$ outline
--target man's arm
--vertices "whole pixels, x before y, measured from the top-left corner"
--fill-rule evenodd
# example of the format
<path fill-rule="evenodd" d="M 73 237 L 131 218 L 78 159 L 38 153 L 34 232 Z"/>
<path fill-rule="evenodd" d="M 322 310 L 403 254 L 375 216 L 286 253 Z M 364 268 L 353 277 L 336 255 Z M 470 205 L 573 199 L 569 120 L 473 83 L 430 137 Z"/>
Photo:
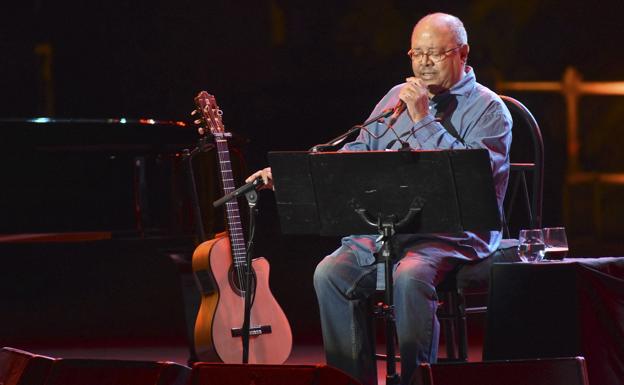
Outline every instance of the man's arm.
<path fill-rule="evenodd" d="M 463 137 L 463 143 L 452 135 L 439 123 L 434 121 L 433 117 L 429 115 L 414 124 L 414 136 L 422 149 L 426 150 L 445 149 L 472 149 L 483 148 L 489 151 L 494 169 L 507 159 L 511 142 L 511 134 L 512 122 L 510 117 L 504 109 L 502 101 L 498 102 L 493 100 L 482 114 L 474 122 L 470 122 Z"/>

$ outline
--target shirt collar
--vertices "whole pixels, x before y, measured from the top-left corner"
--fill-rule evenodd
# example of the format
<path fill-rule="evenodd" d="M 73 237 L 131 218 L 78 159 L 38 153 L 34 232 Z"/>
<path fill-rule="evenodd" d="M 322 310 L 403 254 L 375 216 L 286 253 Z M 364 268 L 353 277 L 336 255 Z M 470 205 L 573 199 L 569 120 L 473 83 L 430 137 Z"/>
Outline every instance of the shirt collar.
<path fill-rule="evenodd" d="M 466 95 L 470 93 L 474 87 L 476 82 L 476 77 L 473 68 L 467 65 L 465 67 L 465 76 L 448 90 L 450 94 L 459 95 Z"/>

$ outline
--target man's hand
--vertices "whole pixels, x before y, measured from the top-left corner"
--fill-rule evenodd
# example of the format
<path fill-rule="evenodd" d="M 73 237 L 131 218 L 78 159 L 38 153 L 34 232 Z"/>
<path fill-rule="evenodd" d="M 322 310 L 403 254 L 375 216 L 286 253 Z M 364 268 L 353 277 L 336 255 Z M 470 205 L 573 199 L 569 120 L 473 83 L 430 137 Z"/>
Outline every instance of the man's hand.
<path fill-rule="evenodd" d="M 260 177 L 263 179 L 264 185 L 260 187 L 260 189 L 271 188 L 269 189 L 274 189 L 272 178 L 271 168 L 269 167 L 268 167 L 263 169 L 256 172 L 247 178 L 245 181 L 247 183 L 251 182 L 257 178 Z"/>
<path fill-rule="evenodd" d="M 410 118 L 415 122 L 422 120 L 429 112 L 429 94 L 427 86 L 419 79 L 415 77 L 406 78 L 406 84 L 401 89 L 399 93 L 399 97 L 406 105 Z"/>

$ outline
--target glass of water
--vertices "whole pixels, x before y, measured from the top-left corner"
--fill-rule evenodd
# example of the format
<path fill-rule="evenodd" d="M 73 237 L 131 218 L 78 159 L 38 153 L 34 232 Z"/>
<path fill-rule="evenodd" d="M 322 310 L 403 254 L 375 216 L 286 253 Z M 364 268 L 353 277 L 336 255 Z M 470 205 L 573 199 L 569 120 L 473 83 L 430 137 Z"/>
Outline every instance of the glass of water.
<path fill-rule="evenodd" d="M 542 260 L 544 256 L 546 246 L 545 246 L 543 233 L 541 229 L 528 229 L 526 230 L 520 230 L 519 237 L 518 254 L 521 260 L 525 262 L 538 262 Z"/>
<path fill-rule="evenodd" d="M 564 259 L 567 255 L 568 251 L 568 244 L 566 235 L 564 227 L 552 227 L 548 228 L 543 229 L 545 247 L 545 253 L 544 260 L 560 260 Z"/>

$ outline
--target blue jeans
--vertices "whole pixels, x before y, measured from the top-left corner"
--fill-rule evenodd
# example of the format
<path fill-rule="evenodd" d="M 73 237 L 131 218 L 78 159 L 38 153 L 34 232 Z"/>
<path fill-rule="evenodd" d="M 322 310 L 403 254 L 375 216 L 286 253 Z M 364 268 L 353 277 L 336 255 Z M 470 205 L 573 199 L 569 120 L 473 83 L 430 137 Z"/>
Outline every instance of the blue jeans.
<path fill-rule="evenodd" d="M 327 363 L 348 373 L 365 385 L 373 385 L 377 383 L 374 334 L 369 299 L 377 287 L 377 264 L 361 266 L 354 252 L 344 245 L 319 263 L 314 274 L 314 285 L 319 304 L 322 330 Z M 403 384 L 408 384 L 415 369 L 420 362 L 435 363 L 438 349 L 439 323 L 436 316 L 437 300 L 435 286 L 465 257 L 445 243 L 426 241 L 410 248 L 394 266 L 394 299 L 397 333 L 401 358 L 401 375 Z"/>

